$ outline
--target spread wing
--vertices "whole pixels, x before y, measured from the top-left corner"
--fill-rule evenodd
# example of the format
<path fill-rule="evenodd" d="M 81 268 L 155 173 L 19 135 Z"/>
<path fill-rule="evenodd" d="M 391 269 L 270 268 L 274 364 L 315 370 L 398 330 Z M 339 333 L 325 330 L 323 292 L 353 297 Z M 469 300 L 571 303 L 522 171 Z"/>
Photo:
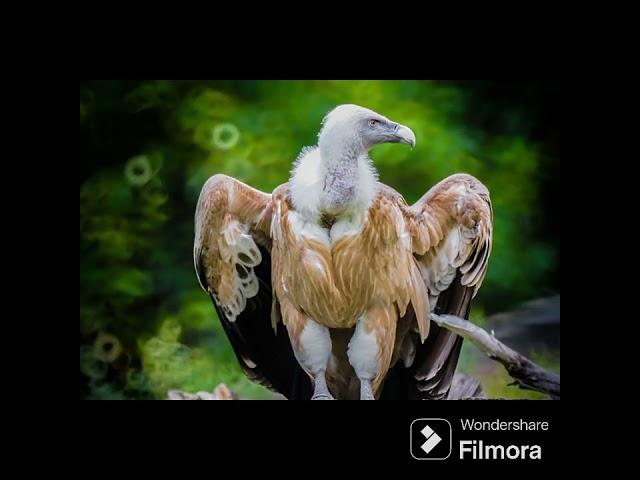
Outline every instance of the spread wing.
<path fill-rule="evenodd" d="M 472 300 L 481 285 L 487 270 L 488 259 L 491 251 L 493 214 L 488 190 L 478 179 L 466 174 L 456 174 L 445 179 L 432 188 L 412 206 L 403 208 L 406 224 L 411 236 L 413 253 L 428 291 L 430 310 L 441 315 L 445 313 L 468 318 Z M 408 385 L 410 398 L 422 398 L 437 399 L 447 397 L 462 345 L 462 338 L 432 323 L 427 340 L 421 345 L 415 332 L 409 333 L 413 338 L 409 345 L 415 355 L 408 372 L 398 372 L 403 366 L 396 366 L 390 375 L 403 376 L 402 389 Z"/>
<path fill-rule="evenodd" d="M 310 381 L 295 359 L 287 333 L 282 327 L 274 333 L 270 315 L 278 315 L 278 306 L 274 304 L 271 282 L 271 247 L 270 228 L 273 213 L 271 195 L 261 192 L 225 175 L 215 175 L 206 182 L 201 191 L 195 215 L 194 265 L 201 286 L 211 297 L 219 318 L 230 341 L 242 369 L 249 378 L 279 392 L 288 398 L 309 398 L 311 394 Z"/>

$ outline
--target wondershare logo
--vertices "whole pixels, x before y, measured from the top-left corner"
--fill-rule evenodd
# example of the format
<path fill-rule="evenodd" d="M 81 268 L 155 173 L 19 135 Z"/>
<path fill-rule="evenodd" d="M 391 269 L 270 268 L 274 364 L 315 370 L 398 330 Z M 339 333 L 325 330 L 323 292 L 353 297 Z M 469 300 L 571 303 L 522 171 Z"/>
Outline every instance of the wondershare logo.
<path fill-rule="evenodd" d="M 461 419 L 461 429 L 459 433 L 463 438 L 457 440 L 456 448 L 459 460 L 497 460 L 501 461 L 518 460 L 540 460 L 542 456 L 542 446 L 536 443 L 528 444 L 511 444 L 511 439 L 508 435 L 504 438 L 497 439 L 495 433 L 490 440 L 483 438 L 472 438 L 477 435 L 483 437 L 485 431 L 498 432 L 506 432 L 549 431 L 549 421 L 534 421 L 521 419 L 506 421 L 498 419 L 492 421 L 469 419 Z M 440 418 L 421 418 L 413 421 L 410 426 L 410 454 L 417 460 L 444 460 L 450 457 L 453 445 L 452 428 L 448 420 Z M 533 438 L 540 438 L 538 434 Z"/>
<path fill-rule="evenodd" d="M 410 433 L 411 455 L 418 460 L 443 460 L 449 457 L 451 453 L 452 445 L 451 425 L 447 420 L 439 418 L 422 418 L 413 421 L 410 428 Z"/>

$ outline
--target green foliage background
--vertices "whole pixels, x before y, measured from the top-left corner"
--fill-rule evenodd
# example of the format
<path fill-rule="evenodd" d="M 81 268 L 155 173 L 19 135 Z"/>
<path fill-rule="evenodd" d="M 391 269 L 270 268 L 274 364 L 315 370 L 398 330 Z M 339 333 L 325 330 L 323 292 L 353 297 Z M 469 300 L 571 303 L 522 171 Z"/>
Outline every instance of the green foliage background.
<path fill-rule="evenodd" d="M 459 171 L 477 176 L 491 191 L 495 216 L 494 245 L 487 277 L 478 296 L 473 314 L 478 319 L 527 299 L 559 291 L 559 250 L 553 213 L 553 190 L 557 182 L 557 135 L 548 119 L 549 102 L 557 92 L 555 84 L 525 83 L 499 88 L 489 82 L 357 81 L 88 81 L 80 83 L 80 126 L 81 148 L 80 181 L 80 380 L 81 398 L 163 398 L 170 387 L 189 391 L 210 390 L 223 381 L 245 398 L 272 398 L 268 391 L 247 381 L 241 373 L 206 294 L 200 290 L 192 265 L 193 215 L 200 188 L 208 177 L 221 171 L 267 192 L 288 179 L 291 164 L 303 146 L 315 144 L 320 122 L 325 113 L 342 102 L 364 105 L 413 128 L 418 140 L 414 150 L 398 145 L 379 145 L 371 154 L 382 181 L 394 187 L 411 203 L 442 178 Z"/>

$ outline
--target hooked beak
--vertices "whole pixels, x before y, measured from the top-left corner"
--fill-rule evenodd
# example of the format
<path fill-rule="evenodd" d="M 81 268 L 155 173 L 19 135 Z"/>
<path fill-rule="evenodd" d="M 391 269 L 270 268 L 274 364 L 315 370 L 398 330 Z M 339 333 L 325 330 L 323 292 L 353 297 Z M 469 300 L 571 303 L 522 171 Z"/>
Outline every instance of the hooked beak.
<path fill-rule="evenodd" d="M 414 148 L 416 141 L 415 135 L 411 129 L 403 125 L 396 124 L 393 134 L 394 142 L 404 143 L 412 146 Z"/>

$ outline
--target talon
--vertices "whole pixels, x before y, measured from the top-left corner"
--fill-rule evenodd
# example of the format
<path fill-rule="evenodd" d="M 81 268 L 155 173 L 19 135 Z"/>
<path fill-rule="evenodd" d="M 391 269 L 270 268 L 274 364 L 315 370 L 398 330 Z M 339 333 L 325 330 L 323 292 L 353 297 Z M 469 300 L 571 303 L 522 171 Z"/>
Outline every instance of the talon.
<path fill-rule="evenodd" d="M 321 393 L 317 394 L 314 394 L 311 399 L 312 400 L 335 400 L 334 397 L 329 394 Z"/>

